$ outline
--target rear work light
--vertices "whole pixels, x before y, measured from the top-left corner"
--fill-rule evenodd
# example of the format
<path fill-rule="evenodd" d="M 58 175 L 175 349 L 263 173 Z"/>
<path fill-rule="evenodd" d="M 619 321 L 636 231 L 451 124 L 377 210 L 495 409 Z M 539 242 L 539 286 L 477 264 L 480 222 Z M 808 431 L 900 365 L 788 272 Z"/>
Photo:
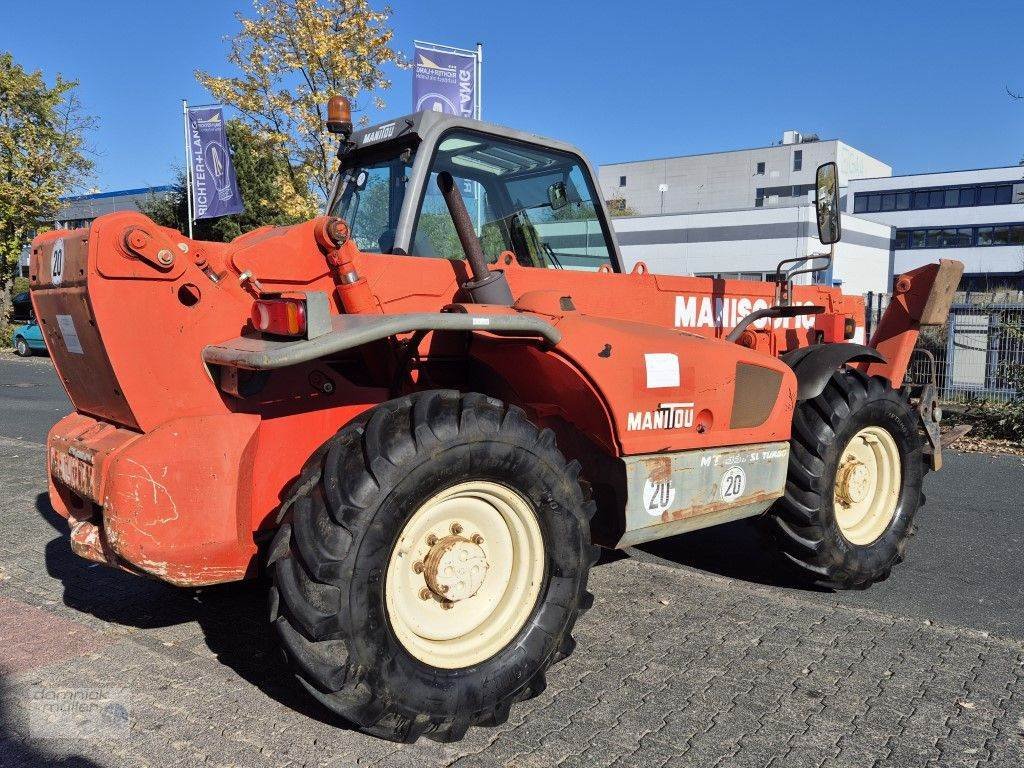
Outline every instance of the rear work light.
<path fill-rule="evenodd" d="M 307 330 L 307 318 L 306 303 L 303 299 L 279 297 L 281 298 L 259 299 L 254 302 L 251 314 L 251 319 L 254 327 L 261 332 L 277 335 L 296 337 L 305 337 Z"/>

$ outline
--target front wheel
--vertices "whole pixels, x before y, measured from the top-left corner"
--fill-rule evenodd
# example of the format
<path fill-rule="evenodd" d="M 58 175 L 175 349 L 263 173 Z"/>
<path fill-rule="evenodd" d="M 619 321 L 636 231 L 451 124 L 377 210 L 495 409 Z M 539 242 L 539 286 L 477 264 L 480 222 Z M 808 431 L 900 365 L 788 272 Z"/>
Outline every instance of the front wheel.
<path fill-rule="evenodd" d="M 887 578 L 893 566 L 901 561 L 914 527 L 914 517 L 922 501 L 922 483 L 926 465 L 918 418 L 903 395 L 892 388 L 887 380 L 847 368 L 835 372 L 822 394 L 796 407 L 785 496 L 773 507 L 770 518 L 783 554 L 810 574 L 818 584 L 836 589 L 862 589 Z"/>
<path fill-rule="evenodd" d="M 18 336 L 15 340 L 15 350 L 16 354 L 22 357 L 28 357 L 32 355 L 31 349 L 24 338 Z"/>
<path fill-rule="evenodd" d="M 520 409 L 481 395 L 432 390 L 385 403 L 339 432 L 307 464 L 289 506 L 292 519 L 281 527 L 271 547 L 271 617 L 287 659 L 300 682 L 315 698 L 369 734 L 397 741 L 413 741 L 421 735 L 440 741 L 460 740 L 470 725 L 495 725 L 506 721 L 512 703 L 543 691 L 546 668 L 573 651 L 572 625 L 592 601 L 585 584 L 597 551 L 590 543 L 589 521 L 594 509 L 580 486 L 578 464 L 566 461 L 556 447 L 553 434 L 530 423 Z"/>

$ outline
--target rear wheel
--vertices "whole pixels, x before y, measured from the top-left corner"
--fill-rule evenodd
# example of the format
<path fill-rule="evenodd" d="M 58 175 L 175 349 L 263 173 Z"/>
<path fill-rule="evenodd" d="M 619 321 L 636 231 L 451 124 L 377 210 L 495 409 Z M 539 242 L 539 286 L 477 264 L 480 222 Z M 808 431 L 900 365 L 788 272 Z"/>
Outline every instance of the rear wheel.
<path fill-rule="evenodd" d="M 19 336 L 15 340 L 15 350 L 17 355 L 24 357 L 29 357 L 32 353 L 31 349 L 24 338 Z"/>
<path fill-rule="evenodd" d="M 496 725 L 506 720 L 512 703 L 543 691 L 545 669 L 572 651 L 571 627 L 592 601 L 585 584 L 597 551 L 590 543 L 589 522 L 594 507 L 581 490 L 576 462 L 567 462 L 555 446 L 553 433 L 530 424 L 521 410 L 480 395 L 433 390 L 386 403 L 337 433 L 307 464 L 288 507 L 291 519 L 283 524 L 271 547 L 271 618 L 295 676 L 313 696 L 369 734 L 399 741 L 413 741 L 421 735 L 445 742 L 460 739 L 470 725 Z"/>
<path fill-rule="evenodd" d="M 926 467 L 918 418 L 904 397 L 884 379 L 846 368 L 836 372 L 820 396 L 798 405 L 794 418 L 786 493 L 770 513 L 774 531 L 784 554 L 822 585 L 837 589 L 864 588 L 887 578 L 893 565 L 901 561 L 914 527 L 914 517 L 922 501 L 921 487 Z"/>

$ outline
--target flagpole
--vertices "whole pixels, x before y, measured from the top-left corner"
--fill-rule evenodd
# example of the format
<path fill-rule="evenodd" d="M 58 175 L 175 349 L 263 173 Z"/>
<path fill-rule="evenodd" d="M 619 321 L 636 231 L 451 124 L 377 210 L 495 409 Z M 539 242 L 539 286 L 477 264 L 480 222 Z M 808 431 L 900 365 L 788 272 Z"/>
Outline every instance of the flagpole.
<path fill-rule="evenodd" d="M 478 120 L 482 120 L 482 73 L 483 51 L 483 44 L 479 41 L 476 46 L 477 56 L 477 71 L 476 98 L 477 102 L 476 107 L 477 114 L 476 116 Z"/>
<path fill-rule="evenodd" d="M 191 145 L 189 133 L 188 107 L 187 100 L 182 100 L 184 124 L 185 156 L 186 163 L 185 180 L 187 203 L 188 227 L 188 236 L 191 240 L 193 236 L 193 219 L 192 186 L 191 182 L 192 164 Z"/>

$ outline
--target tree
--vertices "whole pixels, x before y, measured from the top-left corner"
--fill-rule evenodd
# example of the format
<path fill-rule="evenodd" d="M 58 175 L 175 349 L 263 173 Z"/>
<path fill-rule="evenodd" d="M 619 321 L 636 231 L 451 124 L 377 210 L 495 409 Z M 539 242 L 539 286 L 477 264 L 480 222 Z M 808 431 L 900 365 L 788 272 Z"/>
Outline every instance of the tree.
<path fill-rule="evenodd" d="M 91 173 L 92 163 L 86 156 L 84 136 L 95 122 L 84 114 L 75 92 L 78 83 L 56 75 L 53 86 L 48 86 L 40 71 L 26 72 L 7 52 L 0 56 L 0 282 L 6 289 L 13 277 L 20 253 L 46 218 L 54 216 L 59 206 L 59 198 L 75 190 Z"/>
<path fill-rule="evenodd" d="M 392 31 L 387 25 L 391 9 L 373 11 L 366 0 L 254 0 L 255 19 L 236 14 L 242 29 L 232 40 L 228 61 L 242 74 L 227 78 L 197 70 L 196 78 L 215 98 L 238 109 L 245 121 L 257 130 L 275 138 L 289 170 L 289 178 L 296 195 L 303 196 L 310 187 L 326 199 L 334 166 L 333 157 L 336 140 L 324 130 L 326 101 L 333 95 L 345 95 L 351 100 L 354 112 L 360 112 L 359 96 L 371 92 L 373 105 L 379 110 L 385 105 L 378 92 L 391 86 L 382 69 L 389 64 L 404 66 L 403 57 L 391 47 Z"/>
<path fill-rule="evenodd" d="M 244 209 L 241 214 L 197 221 L 194 227 L 194 237 L 198 239 L 225 242 L 258 227 L 268 225 L 281 226 L 303 221 L 318 215 L 318 200 L 307 190 L 304 196 L 297 193 L 291 183 L 291 172 L 277 137 L 265 135 L 241 120 L 227 120 L 225 126 Z M 187 232 L 187 196 L 184 172 L 179 172 L 174 188 L 168 195 L 154 196 L 138 206 L 142 212 L 161 225 Z"/>

